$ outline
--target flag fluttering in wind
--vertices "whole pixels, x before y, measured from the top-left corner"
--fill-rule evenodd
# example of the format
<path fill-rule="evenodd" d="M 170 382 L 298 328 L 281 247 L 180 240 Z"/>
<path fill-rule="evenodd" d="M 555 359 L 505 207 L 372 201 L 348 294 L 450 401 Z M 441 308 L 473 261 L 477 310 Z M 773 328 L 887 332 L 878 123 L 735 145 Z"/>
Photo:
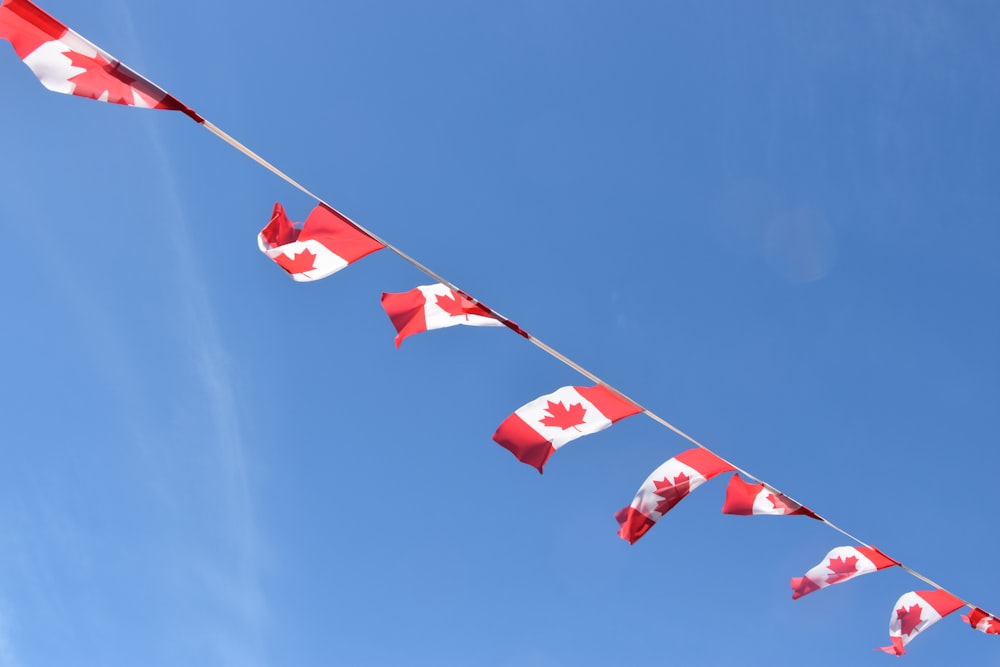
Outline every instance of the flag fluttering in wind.
<path fill-rule="evenodd" d="M 732 476 L 727 487 L 727 493 L 722 512 L 726 514 L 739 515 L 801 515 L 819 519 L 814 513 L 796 502 L 761 483 L 756 484 L 744 482 L 737 473 Z"/>
<path fill-rule="evenodd" d="M 875 649 L 899 656 L 905 654 L 904 647 L 921 632 L 947 615 L 962 607 L 965 603 L 953 595 L 941 589 L 922 591 L 911 591 L 901 596 L 894 606 L 890 621 L 890 637 L 892 644 L 886 647 L 879 647 Z"/>
<path fill-rule="evenodd" d="M 306 282 L 321 279 L 338 271 L 367 255 L 384 248 L 383 244 L 362 231 L 342 216 L 326 206 L 320 205 L 315 207 L 301 226 L 297 226 L 289 220 L 281 204 L 276 202 L 270 220 L 258 236 L 258 245 L 261 251 L 272 259 L 297 281 Z"/>
<path fill-rule="evenodd" d="M 48 90 L 129 106 L 183 111 L 198 122 L 203 121 L 194 111 L 173 97 L 61 23 L 28 0 L 3 0 L 0 10 L 0 37 L 9 41 L 17 54 Z"/>
<path fill-rule="evenodd" d="M 993 634 L 1000 635 L 1000 620 L 994 616 L 977 607 L 975 607 L 970 614 L 962 616 L 962 619 L 968 623 L 974 629 L 987 634 Z"/>
<path fill-rule="evenodd" d="M 843 546 L 832 549 L 819 564 L 810 569 L 803 577 L 791 578 L 792 598 L 796 599 L 825 587 L 857 577 L 900 564 L 872 546 Z"/>
<path fill-rule="evenodd" d="M 520 461 L 533 466 L 541 473 L 544 465 L 553 452 L 569 442 L 582 436 L 602 431 L 621 419 L 640 413 L 640 409 L 605 387 L 599 385 L 591 387 L 568 386 L 534 400 L 518 409 L 500 424 L 492 439 L 513 453 Z"/>
<path fill-rule="evenodd" d="M 692 491 L 717 475 L 734 470 L 733 466 L 706 449 L 692 448 L 664 462 L 650 474 L 637 491 L 630 505 L 618 511 L 615 516 L 620 526 L 618 535 L 633 544 L 640 538 L 661 518 Z"/>
<path fill-rule="evenodd" d="M 397 331 L 395 341 L 397 349 L 406 337 L 420 332 L 459 325 L 478 326 L 504 326 L 502 322 L 493 316 L 488 310 L 465 295 L 442 284 L 419 286 L 407 292 L 401 293 L 383 293 L 381 299 L 382 305 Z"/>

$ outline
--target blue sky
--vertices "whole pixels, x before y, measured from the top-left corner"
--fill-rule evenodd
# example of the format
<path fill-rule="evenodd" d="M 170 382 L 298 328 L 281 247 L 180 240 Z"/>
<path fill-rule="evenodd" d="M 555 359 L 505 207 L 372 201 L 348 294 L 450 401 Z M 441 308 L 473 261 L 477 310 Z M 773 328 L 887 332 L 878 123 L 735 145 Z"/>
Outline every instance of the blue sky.
<path fill-rule="evenodd" d="M 993 503 L 1000 368 L 998 147 L 1000 9 L 990 2 L 513 2 L 164 3 L 46 0 L 42 7 L 191 106 L 330 202 L 736 463 L 975 604 L 1000 612 Z M 886 664 L 887 619 L 899 594 L 926 586 L 900 571 L 885 571 L 791 602 L 789 584 L 845 539 L 808 519 L 721 516 L 725 478 L 699 488 L 633 547 L 618 539 L 613 515 L 655 467 L 688 444 L 642 415 L 566 446 L 540 476 L 489 439 L 513 409 L 560 386 L 587 382 L 506 330 L 455 328 L 409 338 L 398 352 L 378 294 L 409 289 L 428 280 L 389 252 L 376 253 L 323 282 L 297 285 L 257 251 L 255 238 L 276 200 L 301 221 L 314 203 L 177 113 L 131 110 L 47 92 L 4 45 L 0 213 L 8 250 L 0 271 L 6 325 L 0 328 L 5 461 L 0 470 L 0 665 L 212 665 L 574 667 L 638 663 L 799 665 Z M 956 613 L 914 640 L 908 665 L 1000 665 L 1000 643 L 963 625 Z"/>

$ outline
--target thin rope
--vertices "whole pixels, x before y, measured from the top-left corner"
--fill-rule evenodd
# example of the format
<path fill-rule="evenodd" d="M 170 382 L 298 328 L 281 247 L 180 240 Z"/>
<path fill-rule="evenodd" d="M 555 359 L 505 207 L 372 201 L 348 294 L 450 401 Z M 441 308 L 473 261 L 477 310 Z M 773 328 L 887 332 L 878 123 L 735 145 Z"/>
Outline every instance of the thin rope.
<path fill-rule="evenodd" d="M 199 124 L 231 146 L 321 205 L 327 208 L 382 245 L 418 270 L 434 280 L 463 295 L 495 316 L 508 327 L 525 338 L 538 348 L 585 377 L 609 390 L 625 401 L 633 405 L 649 418 L 662 425 L 690 443 L 712 454 L 733 468 L 737 472 L 800 505 L 804 505 L 751 473 L 722 457 L 705 445 L 571 359 L 522 329 L 511 320 L 490 308 L 454 284 L 387 241 L 333 207 L 318 196 L 209 121 L 203 119 Z M 872 548 L 869 544 L 822 516 L 815 514 L 821 522 L 861 546 Z M 900 567 L 909 574 L 935 588 L 954 594 L 924 575 L 897 560 Z M 971 609 L 977 606 L 961 598 L 955 596 Z"/>

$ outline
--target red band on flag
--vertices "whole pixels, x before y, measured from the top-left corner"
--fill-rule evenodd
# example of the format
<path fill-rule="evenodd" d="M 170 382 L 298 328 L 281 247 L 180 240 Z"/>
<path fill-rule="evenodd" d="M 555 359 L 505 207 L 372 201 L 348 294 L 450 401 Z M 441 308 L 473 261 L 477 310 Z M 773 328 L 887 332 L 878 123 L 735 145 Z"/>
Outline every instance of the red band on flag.
<path fill-rule="evenodd" d="M 543 471 L 543 466 L 555 450 L 550 442 L 529 426 L 516 414 L 512 414 L 503 421 L 494 434 L 493 440 L 508 450 L 519 460 L 536 468 L 541 475 Z"/>
<path fill-rule="evenodd" d="M 602 385 L 596 385 L 592 387 L 577 387 L 576 390 L 596 407 L 605 416 L 614 423 L 624 418 L 637 414 L 642 411 L 637 407 Z"/>

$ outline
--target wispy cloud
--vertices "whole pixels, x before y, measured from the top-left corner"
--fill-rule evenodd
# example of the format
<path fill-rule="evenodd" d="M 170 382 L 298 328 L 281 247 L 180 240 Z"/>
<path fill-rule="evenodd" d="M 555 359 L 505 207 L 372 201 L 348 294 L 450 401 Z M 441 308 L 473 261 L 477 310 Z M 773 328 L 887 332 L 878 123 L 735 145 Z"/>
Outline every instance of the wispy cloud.
<path fill-rule="evenodd" d="M 170 204 L 166 233 L 173 247 L 174 276 L 181 300 L 178 322 L 191 349 L 193 362 L 205 397 L 210 437 L 205 438 L 216 446 L 215 460 L 221 461 L 221 483 L 218 487 L 223 496 L 225 547 L 209 555 L 193 556 L 189 565 L 207 594 L 214 598 L 223 611 L 216 627 L 200 629 L 212 635 L 202 640 L 211 646 L 220 664 L 245 666 L 265 664 L 261 632 L 267 616 L 265 601 L 259 579 L 259 541 L 239 407 L 230 369 L 231 365 L 218 324 L 216 312 L 181 198 L 170 154 L 156 123 L 149 124 L 150 146 L 160 163 L 162 191 Z M 119 3 L 127 20 L 132 52 L 138 54 L 140 47 L 127 4 Z"/>
<path fill-rule="evenodd" d="M 10 614 L 6 603 L 0 598 L 0 667 L 20 667 L 21 665 L 14 651 L 11 639 L 11 627 Z"/>
<path fill-rule="evenodd" d="M 150 126 L 151 144 L 158 155 L 163 169 L 163 186 L 173 204 L 174 209 L 168 233 L 174 248 L 177 287 L 182 296 L 179 326 L 185 331 L 206 403 L 210 441 L 216 448 L 214 459 L 221 461 L 221 482 L 219 487 L 224 497 L 226 550 L 220 553 L 227 563 L 218 562 L 219 551 L 214 560 L 199 559 L 194 566 L 207 589 L 228 613 L 236 616 L 223 623 L 217 636 L 211 640 L 222 664 L 245 665 L 262 664 L 261 629 L 266 616 L 258 571 L 258 539 L 239 408 L 230 370 L 231 365 L 217 322 L 217 316 L 180 201 L 168 152 L 155 126 Z"/>

